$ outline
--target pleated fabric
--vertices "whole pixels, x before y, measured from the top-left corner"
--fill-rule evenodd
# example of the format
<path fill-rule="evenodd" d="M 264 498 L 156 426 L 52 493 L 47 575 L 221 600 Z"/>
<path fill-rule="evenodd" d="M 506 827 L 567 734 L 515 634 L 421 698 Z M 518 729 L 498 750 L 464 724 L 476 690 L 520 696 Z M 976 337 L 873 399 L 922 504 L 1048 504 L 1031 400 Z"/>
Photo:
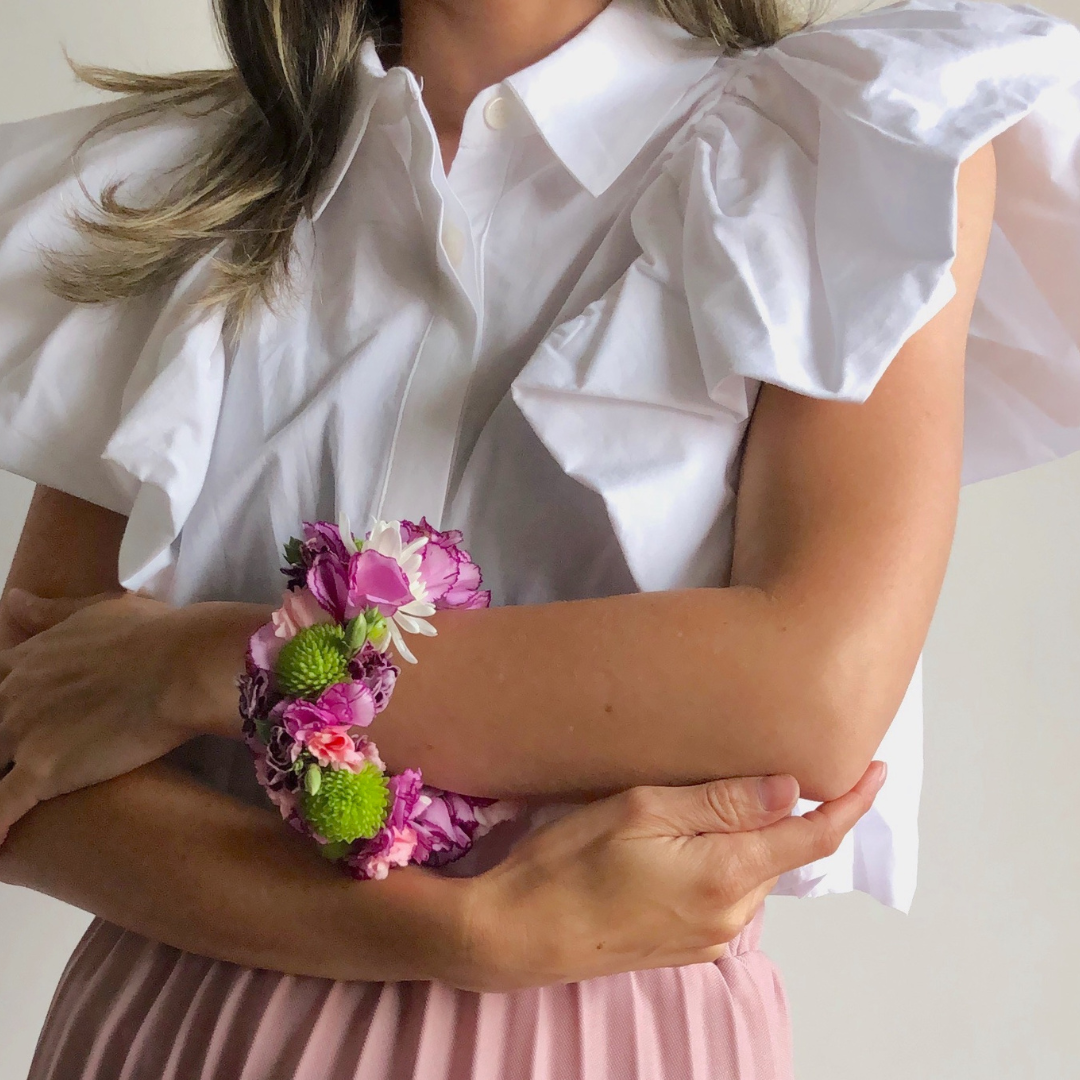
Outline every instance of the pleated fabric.
<path fill-rule="evenodd" d="M 760 948 L 761 910 L 717 962 L 643 971 L 510 993 L 475 993 L 434 982 L 340 982 L 257 970 L 178 951 L 97 919 L 91 925 L 68 962 L 42 1032 L 28 1080 L 792 1080 L 789 1008 L 780 974 Z"/>

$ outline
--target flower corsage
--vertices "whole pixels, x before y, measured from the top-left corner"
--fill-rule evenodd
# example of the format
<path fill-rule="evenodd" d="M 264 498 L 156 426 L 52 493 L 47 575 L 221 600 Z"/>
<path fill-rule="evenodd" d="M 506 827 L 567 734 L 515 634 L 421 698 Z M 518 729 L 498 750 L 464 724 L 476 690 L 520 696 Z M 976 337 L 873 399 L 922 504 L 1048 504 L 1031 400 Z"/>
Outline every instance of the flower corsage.
<path fill-rule="evenodd" d="M 323 521 L 303 523 L 303 539 L 293 537 L 284 547 L 287 583 L 280 608 L 249 640 L 244 673 L 237 680 L 245 741 L 254 756 L 257 778 L 289 825 L 321 845 L 321 853 L 361 880 L 385 878 L 390 868 L 412 863 L 437 867 L 462 856 L 482 834 L 518 813 L 516 802 L 466 796 L 424 785 L 418 768 L 389 776 L 375 744 L 361 733 L 388 704 L 401 671 L 390 652 L 409 664 L 417 662 L 404 639 L 406 634 L 436 635 L 430 618 L 440 610 L 487 608 L 491 594 L 480 589 L 482 575 L 461 545 L 461 532 L 436 530 L 426 522 L 378 522 L 361 541 L 353 535 L 345 514 L 337 525 Z"/>

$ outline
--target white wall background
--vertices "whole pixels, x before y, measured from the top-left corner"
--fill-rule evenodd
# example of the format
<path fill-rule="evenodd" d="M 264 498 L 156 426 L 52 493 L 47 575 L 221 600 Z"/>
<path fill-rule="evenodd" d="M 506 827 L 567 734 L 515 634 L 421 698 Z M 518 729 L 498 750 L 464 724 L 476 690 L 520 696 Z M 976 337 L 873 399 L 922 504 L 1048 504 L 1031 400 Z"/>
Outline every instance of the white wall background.
<path fill-rule="evenodd" d="M 1080 568 L 1075 539 L 1080 533 L 1079 458 L 969 489 L 964 495 L 957 544 L 926 654 L 927 731 L 920 884 L 911 915 L 902 916 L 859 894 L 814 901 L 770 899 L 764 945 L 784 970 L 794 1012 L 798 1080 L 1071 1080 L 1080 1074 L 1080 1028 L 1076 1025 L 1080 936 L 1075 900 L 1080 892 L 1080 723 Z M 0 122 L 82 104 L 90 95 L 74 84 L 62 60 L 61 43 L 77 58 L 153 71 L 216 64 L 219 60 L 205 0 L 0 0 Z M 0 885 L 0 1080 L 24 1080 L 36 1037 L 57 979 L 88 918 L 84 913 L 33 893 Z M 7 571 L 30 499 L 30 483 L 0 472 L 0 581 Z M 1080 0 L 1045 0 L 1040 6 L 1080 22 Z"/>

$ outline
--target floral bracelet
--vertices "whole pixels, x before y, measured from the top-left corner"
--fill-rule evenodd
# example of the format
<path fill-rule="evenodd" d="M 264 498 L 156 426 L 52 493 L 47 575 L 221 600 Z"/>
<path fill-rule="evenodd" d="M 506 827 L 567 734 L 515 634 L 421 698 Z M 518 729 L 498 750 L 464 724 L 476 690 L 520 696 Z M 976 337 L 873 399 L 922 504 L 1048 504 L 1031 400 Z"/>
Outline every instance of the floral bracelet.
<path fill-rule="evenodd" d="M 495 825 L 516 816 L 520 806 L 514 802 L 467 796 L 424 785 L 418 768 L 389 775 L 374 743 L 360 734 L 388 704 L 401 670 L 390 657 L 391 647 L 402 661 L 416 663 L 404 634 L 436 635 L 429 618 L 441 610 L 489 607 L 491 593 L 480 590 L 481 572 L 461 546 L 461 532 L 436 530 L 425 521 L 378 522 L 361 541 L 353 535 L 346 515 L 338 522 L 303 522 L 303 539 L 292 537 L 285 547 L 287 585 L 280 606 L 248 642 L 244 673 L 237 678 L 244 738 L 254 758 L 257 778 L 288 824 L 319 844 L 321 853 L 360 880 L 385 878 L 391 867 L 415 864 L 437 867 L 458 858 Z"/>

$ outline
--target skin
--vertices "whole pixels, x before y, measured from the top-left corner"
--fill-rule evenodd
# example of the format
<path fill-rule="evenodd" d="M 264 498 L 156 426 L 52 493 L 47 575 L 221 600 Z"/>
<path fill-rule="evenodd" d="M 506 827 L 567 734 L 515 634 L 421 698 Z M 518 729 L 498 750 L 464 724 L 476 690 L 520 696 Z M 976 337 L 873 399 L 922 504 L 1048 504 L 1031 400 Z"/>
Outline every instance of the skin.
<path fill-rule="evenodd" d="M 773 386 L 763 386 L 748 436 L 740 489 L 732 587 L 441 615 L 439 637 L 415 643 L 419 661 L 372 732 L 391 770 L 418 764 L 432 783 L 472 793 L 596 797 L 631 786 L 677 800 L 708 778 L 790 773 L 810 799 L 835 799 L 827 831 L 853 824 L 874 774 L 866 766 L 892 718 L 917 660 L 938 595 L 955 524 L 962 439 L 963 349 L 992 219 L 995 163 L 987 146 L 960 168 L 956 298 L 905 344 L 866 403 L 856 405 L 807 399 Z M 45 803 L 24 816 L 0 852 L 0 874 L 182 947 L 288 970 L 307 962 L 270 933 L 279 907 L 291 916 L 281 927 L 305 925 L 301 916 L 325 913 L 340 882 L 315 877 L 311 857 L 259 831 L 246 813 L 152 765 Z M 66 786 L 55 756 L 25 750 L 31 735 L 74 715 L 113 732 L 123 716 L 145 723 L 130 694 L 179 737 L 197 729 L 236 733 L 234 676 L 248 635 L 270 612 L 255 605 L 200 605 L 159 615 L 169 632 L 148 635 L 129 598 L 96 604 L 41 632 L 7 655 L 7 675 L 0 687 L 0 730 L 18 767 L 0 783 L 0 812 L 10 818 Z M 580 815 L 600 817 L 611 850 L 645 844 L 641 806 L 628 816 L 622 794 L 578 810 L 509 865 L 438 894 L 443 924 L 426 904 L 444 885 L 405 870 L 347 893 L 384 936 L 328 935 L 358 977 L 393 977 L 428 932 L 426 955 L 449 958 L 412 975 L 494 985 L 591 969 L 581 953 L 555 955 L 542 930 L 570 911 L 634 912 L 641 909 L 610 890 L 621 878 L 589 864 Z M 405 56 L 420 76 L 448 163 L 471 95 L 554 48 L 594 14 L 598 5 L 405 3 Z M 34 506 L 9 580 L 47 596 L 87 596 L 115 589 L 115 552 L 123 521 L 88 513 L 81 528 L 61 503 L 52 522 Z M 85 633 L 110 628 L 120 670 L 148 673 L 142 686 L 86 662 L 85 651 L 55 643 Z M 110 692 L 34 713 L 64 654 L 73 673 Z M 642 915 L 616 953 L 627 971 L 656 959 L 657 926 Z M 754 879 L 714 873 L 711 886 L 751 896 L 786 866 L 766 841 Z M 691 935 L 675 921 L 664 928 L 685 956 L 719 927 L 696 922 Z M 672 897 L 700 882 L 701 871 L 676 858 L 666 880 Z M 249 896 L 268 896 L 264 941 L 254 944 Z M 35 617 L 9 607 L 11 641 L 22 640 Z M 164 866 L 169 854 L 185 862 L 206 896 Z M 677 845 L 700 832 L 679 806 Z M 522 915 L 522 881 L 545 884 Z M 375 910 L 384 894 L 415 920 Z M 603 922 L 583 919 L 582 949 Z M 52 568 L 39 569 L 31 552 L 53 551 Z M 528 943 L 525 956 L 507 954 L 509 937 Z M 86 558 L 88 542 L 97 571 L 67 567 Z M 151 672 L 182 671 L 183 682 L 155 679 Z M 807 839 L 800 866 L 824 843 Z"/>

